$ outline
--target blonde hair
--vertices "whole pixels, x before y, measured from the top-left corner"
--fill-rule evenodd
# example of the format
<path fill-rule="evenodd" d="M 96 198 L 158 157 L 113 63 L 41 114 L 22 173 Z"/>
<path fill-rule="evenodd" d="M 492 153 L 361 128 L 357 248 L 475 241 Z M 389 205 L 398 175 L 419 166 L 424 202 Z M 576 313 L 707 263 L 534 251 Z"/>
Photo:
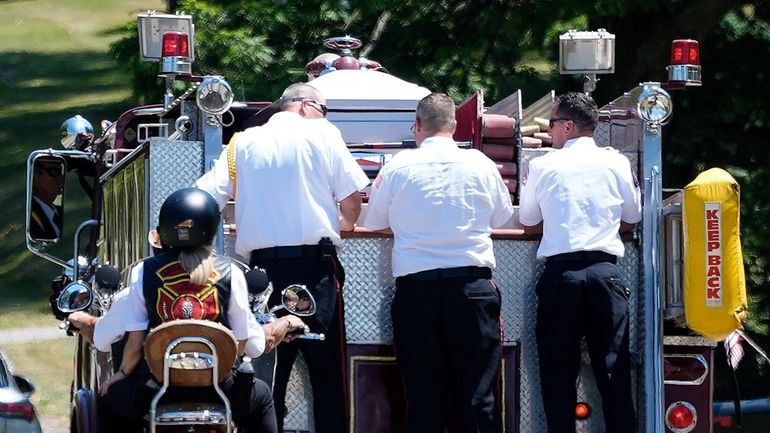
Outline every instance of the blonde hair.
<path fill-rule="evenodd" d="M 181 250 L 179 254 L 178 259 L 182 267 L 190 276 L 190 282 L 194 284 L 201 285 L 207 284 L 214 270 L 213 259 L 211 248 L 207 245 L 188 249 Z"/>

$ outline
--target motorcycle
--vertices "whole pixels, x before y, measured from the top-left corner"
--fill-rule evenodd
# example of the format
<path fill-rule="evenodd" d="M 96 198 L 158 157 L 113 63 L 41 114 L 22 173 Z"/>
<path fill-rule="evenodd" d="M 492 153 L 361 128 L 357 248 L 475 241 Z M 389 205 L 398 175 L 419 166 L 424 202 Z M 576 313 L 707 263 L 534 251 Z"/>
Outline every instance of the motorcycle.
<path fill-rule="evenodd" d="M 152 400 L 147 418 L 148 432 L 229 433 L 235 431 L 231 404 L 220 387 L 220 383 L 231 374 L 237 358 L 238 344 L 231 330 L 218 323 L 199 320 L 175 320 L 163 324 L 150 331 L 144 343 L 145 358 L 151 373 L 161 386 Z M 251 293 L 264 296 L 253 306 L 261 325 L 276 320 L 276 313 L 283 310 L 301 317 L 309 316 L 315 313 L 316 301 L 304 285 L 291 285 L 282 291 L 281 304 L 268 309 L 267 299 L 272 291 L 272 285 L 268 283 L 264 288 L 253 288 L 254 284 L 249 284 Z M 111 296 L 118 284 L 111 290 L 92 290 L 89 285 L 81 281 L 75 281 L 65 286 L 57 300 L 57 308 L 65 314 L 95 308 L 103 312 L 109 308 Z M 215 402 L 201 401 L 167 401 L 163 398 L 172 387 L 180 388 L 199 387 L 211 387 L 218 398 Z M 235 387 L 239 381 L 250 386 L 254 373 L 252 363 L 257 364 L 261 357 L 253 361 L 245 357 L 235 373 Z M 297 338 L 323 340 L 325 335 L 311 333 L 305 325 L 294 331 Z M 247 275 L 247 282 L 253 282 L 254 278 Z M 93 404 L 93 394 L 88 400 Z M 111 270 L 108 275 L 115 276 Z M 66 318 L 62 324 L 67 326 Z"/>

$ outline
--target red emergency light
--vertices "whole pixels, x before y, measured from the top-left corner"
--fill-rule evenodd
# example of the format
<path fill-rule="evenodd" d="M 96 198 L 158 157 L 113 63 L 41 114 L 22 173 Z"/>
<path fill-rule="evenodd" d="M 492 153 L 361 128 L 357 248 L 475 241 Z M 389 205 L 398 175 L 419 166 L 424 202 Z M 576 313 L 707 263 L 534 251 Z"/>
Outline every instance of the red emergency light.
<path fill-rule="evenodd" d="M 698 41 L 690 39 L 677 39 L 672 42 L 671 57 L 671 65 L 700 65 L 699 56 L 699 46 Z"/>
<path fill-rule="evenodd" d="M 189 57 L 189 43 L 188 34 L 181 32 L 165 32 L 162 37 L 162 57 L 167 57 L 171 56 L 178 57 Z"/>
<path fill-rule="evenodd" d="M 672 83 L 687 86 L 701 86 L 701 72 L 699 50 L 699 45 L 698 41 L 691 39 L 677 39 L 672 42 L 671 57 L 671 63 L 668 68 L 669 74 L 669 82 Z"/>
<path fill-rule="evenodd" d="M 666 411 L 666 424 L 669 429 L 675 433 L 687 433 L 693 430 L 697 422 L 697 413 L 693 405 L 687 402 L 680 401 L 671 404 Z"/>
<path fill-rule="evenodd" d="M 191 74 L 191 69 L 190 52 L 189 37 L 187 33 L 181 32 L 171 31 L 163 33 L 162 40 L 162 44 L 160 68 L 161 74 Z"/>

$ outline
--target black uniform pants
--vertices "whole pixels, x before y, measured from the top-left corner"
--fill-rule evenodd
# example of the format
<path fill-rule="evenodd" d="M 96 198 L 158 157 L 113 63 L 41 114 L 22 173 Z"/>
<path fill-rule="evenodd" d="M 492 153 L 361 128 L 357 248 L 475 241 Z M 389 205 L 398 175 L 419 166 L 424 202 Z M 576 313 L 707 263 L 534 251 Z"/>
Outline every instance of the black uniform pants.
<path fill-rule="evenodd" d="M 307 366 L 312 387 L 315 424 L 315 433 L 344 433 L 348 431 L 346 381 L 347 364 L 346 357 L 342 289 L 344 281 L 344 271 L 335 254 L 324 258 L 319 254 L 315 254 L 315 246 L 305 246 L 310 255 L 295 257 L 296 247 L 288 247 L 289 257 L 282 256 L 281 248 L 274 249 L 278 254 L 253 254 L 250 265 L 264 268 L 275 289 L 270 304 L 279 304 L 281 290 L 291 284 L 304 284 L 310 290 L 318 305 L 314 316 L 303 319 L 313 332 L 323 332 L 327 338 L 323 341 L 299 339 L 278 345 L 273 391 L 278 421 L 278 430 L 282 431 L 287 410 L 285 403 L 287 384 L 297 354 L 301 351 Z"/>
<path fill-rule="evenodd" d="M 631 389 L 628 337 L 628 308 L 629 290 L 622 284 L 620 270 L 616 265 L 614 257 L 572 260 L 568 255 L 548 260 L 536 288 L 539 299 L 536 328 L 543 402 L 549 433 L 575 433 L 576 381 L 579 373 L 581 337 L 585 335 L 593 370 L 602 400 L 602 406 L 607 433 L 634 433 L 636 426 Z"/>
<path fill-rule="evenodd" d="M 500 294 L 494 283 L 487 278 L 472 277 L 444 278 L 417 281 L 402 277 L 397 279 L 396 291 L 392 306 L 392 316 L 397 362 L 406 386 L 407 406 L 407 431 L 411 433 L 477 432 L 502 432 L 501 419 L 493 392 L 497 382 L 501 351 Z"/>
<path fill-rule="evenodd" d="M 147 424 L 144 418 L 148 413 L 152 399 L 158 390 L 158 388 L 148 386 L 149 374 L 145 367 L 126 378 L 112 384 L 106 395 L 97 398 L 98 432 L 103 433 L 141 433 Z M 230 380 L 219 385 L 232 405 L 233 419 L 241 432 L 252 433 L 277 433 L 276 418 L 273 401 L 269 386 L 265 382 L 256 379 L 248 402 L 241 401 L 242 395 L 236 396 Z M 183 401 L 220 402 L 220 400 L 213 387 L 203 387 L 201 388 L 169 388 L 160 402 Z"/>

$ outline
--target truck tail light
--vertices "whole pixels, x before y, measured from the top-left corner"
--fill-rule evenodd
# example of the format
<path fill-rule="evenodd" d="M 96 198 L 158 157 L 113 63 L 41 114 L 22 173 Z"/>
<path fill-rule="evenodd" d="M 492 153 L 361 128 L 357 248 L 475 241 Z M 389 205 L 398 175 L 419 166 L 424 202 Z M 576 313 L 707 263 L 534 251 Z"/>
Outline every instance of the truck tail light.
<path fill-rule="evenodd" d="M 191 72 L 190 47 L 189 37 L 187 33 L 170 31 L 172 32 L 165 32 L 162 37 L 162 44 L 160 70 L 160 74 L 184 74 L 189 75 Z"/>
<path fill-rule="evenodd" d="M 35 413 L 33 405 L 29 402 L 14 402 L 12 403 L 0 403 L 0 414 L 11 417 L 15 416 L 24 418 L 28 421 L 31 421 Z"/>
<path fill-rule="evenodd" d="M 589 418 L 591 414 L 591 406 L 584 402 L 578 402 L 575 407 L 575 416 L 577 420 L 584 420 Z"/>
<path fill-rule="evenodd" d="M 690 39 L 680 39 L 672 41 L 671 58 L 671 65 L 683 65 L 687 64 L 692 65 L 700 65 L 699 58 L 699 46 L 698 41 Z"/>
<path fill-rule="evenodd" d="M 664 383 L 670 385 L 698 385 L 702 384 L 708 375 L 709 369 L 707 361 L 702 355 L 694 354 L 665 354 L 663 367 L 664 373 Z"/>
<path fill-rule="evenodd" d="M 693 430 L 697 423 L 697 412 L 694 406 L 687 402 L 679 401 L 674 403 L 673 403 L 667 408 L 665 417 L 666 425 L 673 433 L 687 433 Z"/>
<path fill-rule="evenodd" d="M 691 39 L 677 39 L 672 42 L 671 57 L 671 63 L 668 68 L 669 74 L 669 82 L 686 86 L 701 86 L 701 71 L 698 41 Z"/>
<path fill-rule="evenodd" d="M 726 415 L 728 416 L 714 416 L 713 421 L 715 425 L 718 425 L 724 428 L 729 428 L 733 427 L 733 421 L 732 416 Z"/>
<path fill-rule="evenodd" d="M 162 57 L 167 57 L 171 56 L 180 57 L 189 57 L 189 43 L 188 34 L 181 32 L 165 32 L 162 37 Z"/>

